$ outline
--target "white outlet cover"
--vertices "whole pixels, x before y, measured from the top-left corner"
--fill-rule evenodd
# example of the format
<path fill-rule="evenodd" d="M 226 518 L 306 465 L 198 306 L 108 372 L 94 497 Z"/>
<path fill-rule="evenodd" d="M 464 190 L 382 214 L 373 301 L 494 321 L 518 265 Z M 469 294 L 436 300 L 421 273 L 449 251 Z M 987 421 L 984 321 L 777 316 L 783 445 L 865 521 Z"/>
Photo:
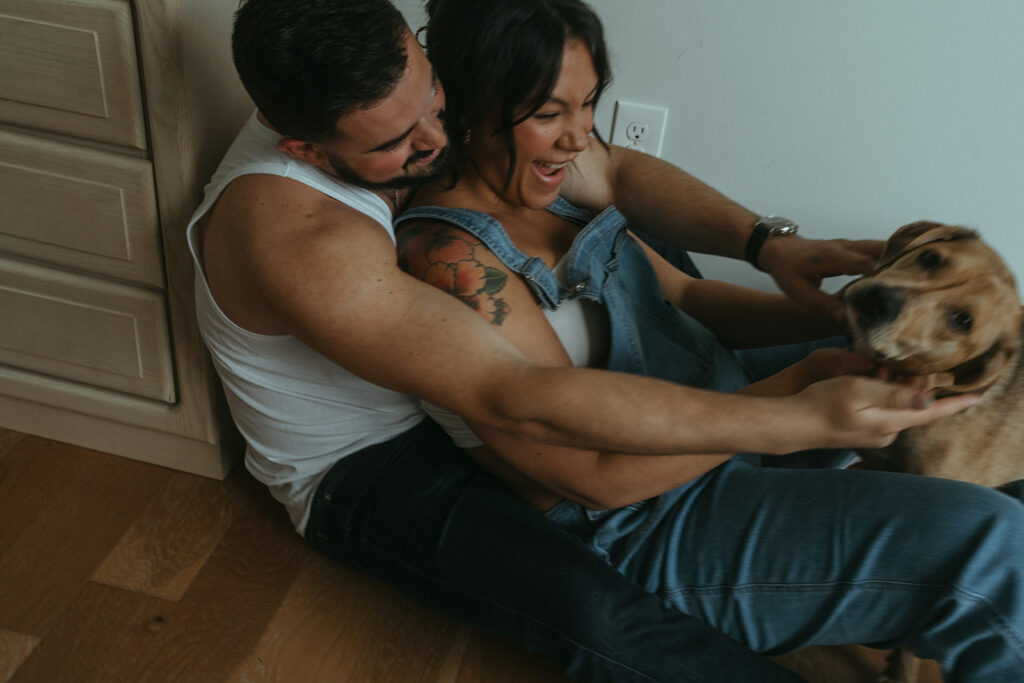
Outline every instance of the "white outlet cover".
<path fill-rule="evenodd" d="M 616 102 L 614 120 L 610 143 L 644 152 L 660 157 L 667 125 L 668 107 L 636 103 L 621 100 Z"/>

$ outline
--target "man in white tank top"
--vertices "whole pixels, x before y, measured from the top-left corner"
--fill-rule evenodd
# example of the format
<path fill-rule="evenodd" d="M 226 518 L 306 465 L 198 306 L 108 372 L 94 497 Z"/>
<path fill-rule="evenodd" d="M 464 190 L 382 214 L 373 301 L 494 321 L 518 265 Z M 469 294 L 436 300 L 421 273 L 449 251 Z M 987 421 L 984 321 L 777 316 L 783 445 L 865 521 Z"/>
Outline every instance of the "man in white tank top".
<path fill-rule="evenodd" d="M 416 184 L 445 170 L 444 90 L 401 15 L 385 0 L 248 0 L 238 12 L 233 50 L 240 76 L 258 108 L 210 185 L 188 231 L 197 267 L 197 304 L 201 325 L 237 423 L 250 443 L 245 464 L 286 506 L 296 527 L 317 549 L 391 581 L 416 596 L 489 629 L 524 639 L 529 648 L 554 655 L 573 676 L 675 680 L 702 668 L 715 680 L 792 681 L 791 675 L 684 616 L 673 613 L 572 543 L 465 458 L 424 424 L 416 395 L 465 417 L 534 440 L 629 453 L 683 452 L 723 427 L 720 423 L 679 419 L 708 398 L 682 386 L 594 370 L 539 367 L 531 363 L 466 306 L 399 270 L 390 220 Z M 674 167 L 638 154 L 592 146 L 574 160 L 591 182 L 576 188 L 570 176 L 562 193 L 578 206 L 599 210 L 617 200 L 622 212 L 679 247 L 742 258 L 758 217 Z M 758 262 L 803 300 L 829 303 L 814 285 L 823 276 L 867 270 L 876 246 L 789 239 L 765 241 Z M 442 367 L 433 362 L 457 336 L 465 362 Z M 861 422 L 853 429 L 873 436 L 878 424 Z M 752 409 L 738 397 L 730 416 Z M 728 427 L 736 441 L 745 435 L 734 423 Z M 821 444 L 786 443 L 790 450 Z"/>

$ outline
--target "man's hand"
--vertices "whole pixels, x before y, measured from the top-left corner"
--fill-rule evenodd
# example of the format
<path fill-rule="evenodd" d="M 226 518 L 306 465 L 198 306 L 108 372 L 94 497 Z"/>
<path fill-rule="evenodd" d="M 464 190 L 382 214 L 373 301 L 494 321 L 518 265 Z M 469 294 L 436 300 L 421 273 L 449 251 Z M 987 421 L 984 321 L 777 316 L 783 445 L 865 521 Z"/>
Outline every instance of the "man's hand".
<path fill-rule="evenodd" d="M 760 266 L 772 276 L 781 290 L 795 301 L 818 310 L 836 320 L 844 320 L 843 304 L 833 296 L 822 292 L 820 288 L 824 278 L 842 275 L 860 275 L 871 271 L 881 254 L 884 246 L 884 241 L 866 240 L 854 241 L 842 239 L 828 240 L 813 240 L 798 238 L 772 238 L 764 244 L 759 257 Z"/>
<path fill-rule="evenodd" d="M 917 382 L 909 385 L 888 383 L 877 379 L 849 375 L 822 381 L 811 385 L 792 398 L 802 405 L 795 414 L 805 414 L 810 421 L 804 425 L 810 435 L 820 430 L 820 436 L 811 439 L 824 447 L 853 448 L 881 448 L 892 443 L 901 431 L 953 415 L 974 405 L 981 397 L 967 394 L 942 399 L 929 403 L 929 394 Z"/>

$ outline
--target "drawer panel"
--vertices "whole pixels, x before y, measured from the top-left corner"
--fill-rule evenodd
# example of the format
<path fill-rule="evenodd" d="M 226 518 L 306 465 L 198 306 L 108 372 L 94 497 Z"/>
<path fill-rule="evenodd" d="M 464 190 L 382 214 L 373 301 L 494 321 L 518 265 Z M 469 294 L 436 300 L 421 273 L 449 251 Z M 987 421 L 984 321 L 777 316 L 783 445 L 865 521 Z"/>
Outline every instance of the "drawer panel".
<path fill-rule="evenodd" d="M 152 169 L 148 161 L 0 131 L 0 251 L 160 287 L 164 284 L 163 263 Z"/>
<path fill-rule="evenodd" d="M 0 309 L 4 318 L 0 330 L 0 364 L 11 366 L 167 402 L 173 402 L 175 398 L 169 334 L 163 297 L 160 293 L 112 283 L 25 263 L 0 258 Z"/>
<path fill-rule="evenodd" d="M 0 121 L 143 149 L 146 145 L 131 8 L 128 2 L 114 0 L 0 0 Z"/>

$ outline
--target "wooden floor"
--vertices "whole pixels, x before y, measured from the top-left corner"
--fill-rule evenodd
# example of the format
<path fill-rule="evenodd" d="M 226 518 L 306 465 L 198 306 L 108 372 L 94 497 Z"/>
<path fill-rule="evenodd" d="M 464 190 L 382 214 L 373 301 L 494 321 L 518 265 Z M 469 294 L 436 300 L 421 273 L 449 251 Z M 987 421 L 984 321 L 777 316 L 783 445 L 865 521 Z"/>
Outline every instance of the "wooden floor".
<path fill-rule="evenodd" d="M 333 564 L 308 549 L 291 527 L 282 508 L 240 468 L 223 483 L 0 429 L 0 683 L 105 683 L 164 682 L 229 683 L 407 682 L 494 683 L 566 681 L 550 661 L 524 653 L 514 645 L 469 628 L 412 602 L 386 585 Z M 861 648 L 811 649 L 780 660 L 814 683 L 868 683 L 881 664 L 880 654 Z M 941 680 L 933 670 L 928 683 Z"/>

